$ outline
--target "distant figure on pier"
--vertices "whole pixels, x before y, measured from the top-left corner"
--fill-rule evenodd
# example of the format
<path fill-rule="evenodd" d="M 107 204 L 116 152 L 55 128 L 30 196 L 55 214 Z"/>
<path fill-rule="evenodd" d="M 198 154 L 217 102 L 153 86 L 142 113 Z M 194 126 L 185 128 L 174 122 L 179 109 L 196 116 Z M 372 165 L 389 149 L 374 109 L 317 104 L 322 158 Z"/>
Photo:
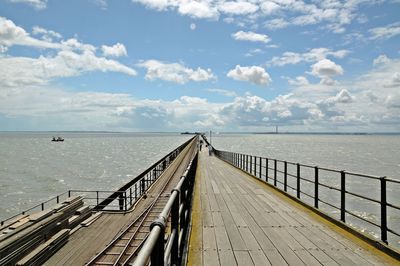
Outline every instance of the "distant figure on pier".
<path fill-rule="evenodd" d="M 210 157 L 212 155 L 212 151 L 213 149 L 211 145 L 208 145 L 209 155 Z"/>

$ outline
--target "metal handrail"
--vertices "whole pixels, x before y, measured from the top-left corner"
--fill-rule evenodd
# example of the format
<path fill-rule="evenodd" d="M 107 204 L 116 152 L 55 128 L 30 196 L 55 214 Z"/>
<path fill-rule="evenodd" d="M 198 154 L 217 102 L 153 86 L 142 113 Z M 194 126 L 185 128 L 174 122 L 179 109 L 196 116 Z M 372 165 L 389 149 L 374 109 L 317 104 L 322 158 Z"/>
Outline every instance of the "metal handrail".
<path fill-rule="evenodd" d="M 387 208 L 391 208 L 396 210 L 400 210 L 400 206 L 388 202 L 387 197 L 387 185 L 396 184 L 400 184 L 399 180 L 341 170 L 303 164 L 239 153 L 218 150 L 214 149 L 216 156 L 248 173 L 261 179 L 264 178 L 265 182 L 269 183 L 273 182 L 273 185 L 288 194 L 287 188 L 289 188 L 296 192 L 296 196 L 300 201 L 302 194 L 314 199 L 314 208 L 319 209 L 320 202 L 340 211 L 340 221 L 346 224 L 346 214 L 356 218 L 380 229 L 380 240 L 388 245 L 388 233 L 398 236 L 400 233 L 388 228 Z M 369 220 L 346 209 L 346 194 L 364 200 L 367 202 L 380 205 L 380 224 L 376 223 Z M 352 176 L 376 180 L 380 182 L 380 199 L 376 199 L 351 191 L 346 186 L 346 176 Z M 340 206 L 336 206 L 332 203 L 320 198 L 319 193 L 320 186 L 340 193 Z M 321 171 L 338 174 L 340 175 L 340 181 L 336 187 L 329 184 L 322 183 L 319 176 Z M 314 196 L 309 191 L 305 192 L 301 187 L 301 180 L 306 181 L 310 184 L 314 184 Z M 314 169 L 314 180 L 302 176 L 302 168 Z M 288 185 L 287 176 L 296 179 L 297 183 L 296 187 Z M 288 165 L 298 166 L 292 173 L 288 171 Z M 282 178 L 278 181 L 278 174 Z M 283 166 L 283 170 L 277 166 Z M 310 205 L 309 203 L 303 201 L 305 204 Z M 282 185 L 283 189 L 277 186 Z"/>
<path fill-rule="evenodd" d="M 146 266 L 150 258 L 151 262 L 151 265 L 159 266 L 164 265 L 181 265 L 186 236 L 189 223 L 189 213 L 191 206 L 191 201 L 197 164 L 198 152 L 196 154 L 189 164 L 185 172 L 182 176 L 176 187 L 172 191 L 169 200 L 156 220 L 150 225 L 151 230 L 147 238 L 133 264 L 135 266 Z M 168 236 L 164 235 L 169 232 L 167 232 L 166 228 L 169 217 L 171 218 L 171 228 Z M 168 243 L 163 242 L 166 238 L 168 239 Z"/>

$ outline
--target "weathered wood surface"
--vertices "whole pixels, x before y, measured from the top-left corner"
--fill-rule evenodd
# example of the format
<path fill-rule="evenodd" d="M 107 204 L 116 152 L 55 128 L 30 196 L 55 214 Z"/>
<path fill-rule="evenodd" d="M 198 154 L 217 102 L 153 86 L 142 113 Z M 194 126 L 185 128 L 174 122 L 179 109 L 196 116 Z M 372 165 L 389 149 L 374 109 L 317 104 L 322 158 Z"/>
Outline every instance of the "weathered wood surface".
<path fill-rule="evenodd" d="M 309 210 L 280 194 L 258 180 L 231 166 L 215 157 L 210 157 L 205 151 L 200 153 L 192 214 L 192 227 L 189 246 L 188 265 L 316 265 L 387 265 L 399 263 L 380 251 L 348 234 L 343 230 L 324 220 Z"/>

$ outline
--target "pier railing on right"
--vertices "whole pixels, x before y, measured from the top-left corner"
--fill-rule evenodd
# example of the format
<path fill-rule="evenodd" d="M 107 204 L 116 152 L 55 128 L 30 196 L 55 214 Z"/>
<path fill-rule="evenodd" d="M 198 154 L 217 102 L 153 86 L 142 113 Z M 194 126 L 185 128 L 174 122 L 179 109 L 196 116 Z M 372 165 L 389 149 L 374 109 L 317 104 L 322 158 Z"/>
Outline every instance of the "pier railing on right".
<path fill-rule="evenodd" d="M 400 224 L 393 222 L 390 227 L 388 221 L 389 213 L 400 212 L 400 206 L 388 200 L 388 192 L 395 197 L 400 190 L 400 180 L 377 176 L 327 168 L 256 156 L 219 150 L 214 150 L 216 156 L 250 174 L 270 184 L 294 198 L 317 210 L 321 210 L 320 204 L 324 205 L 324 211 L 329 210 L 328 218 L 336 220 L 353 227 L 363 228 L 375 238 L 379 238 L 383 242 L 376 241 L 378 245 L 393 244 L 398 247 L 400 238 Z M 366 194 L 362 194 L 360 187 L 366 187 L 366 180 L 373 182 Z M 355 182 L 349 185 L 348 178 L 358 178 Z M 361 232 L 360 236 L 364 238 L 365 235 Z M 366 236 L 370 241 L 374 239 Z M 371 214 L 374 210 L 377 214 Z"/>

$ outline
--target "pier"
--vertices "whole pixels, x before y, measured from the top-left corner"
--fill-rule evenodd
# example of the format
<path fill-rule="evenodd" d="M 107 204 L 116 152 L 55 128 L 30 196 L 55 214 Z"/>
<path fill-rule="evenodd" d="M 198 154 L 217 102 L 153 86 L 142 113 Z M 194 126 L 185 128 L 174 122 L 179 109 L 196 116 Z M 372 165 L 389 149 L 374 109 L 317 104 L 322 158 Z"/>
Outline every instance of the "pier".
<path fill-rule="evenodd" d="M 400 265 L 400 252 L 391 242 L 399 233 L 387 223 L 387 209 L 399 210 L 398 206 L 387 200 L 386 187 L 399 181 L 389 179 L 329 169 L 217 150 L 210 157 L 207 148 L 199 149 L 200 134 L 192 138 L 155 163 L 151 167 L 116 191 L 86 191 L 74 190 L 53 199 L 63 207 L 55 208 L 49 203 L 37 205 L 38 212 L 33 209 L 2 222 L 0 240 L 0 265 L 137 265 L 258 265 Z M 379 206 L 381 212 L 380 223 L 366 221 L 379 229 L 380 235 L 377 239 L 345 223 L 356 213 L 346 208 L 346 200 L 349 196 L 362 198 Z M 378 200 L 361 195 L 346 188 L 345 177 L 351 175 L 378 180 L 381 198 Z M 321 180 L 321 176 L 326 172 L 338 174 L 338 187 L 326 185 Z M 322 197 L 323 187 L 337 192 L 340 199 L 338 206 Z M 338 217 L 331 216 L 320 209 L 321 203 L 337 209 Z M 313 181 L 303 176 L 307 171 L 313 174 Z M 309 183 L 312 191 L 303 189 L 304 182 Z M 47 220 L 46 224 L 38 228 L 38 223 Z M 39 231 L 45 225 L 50 229 Z"/>

